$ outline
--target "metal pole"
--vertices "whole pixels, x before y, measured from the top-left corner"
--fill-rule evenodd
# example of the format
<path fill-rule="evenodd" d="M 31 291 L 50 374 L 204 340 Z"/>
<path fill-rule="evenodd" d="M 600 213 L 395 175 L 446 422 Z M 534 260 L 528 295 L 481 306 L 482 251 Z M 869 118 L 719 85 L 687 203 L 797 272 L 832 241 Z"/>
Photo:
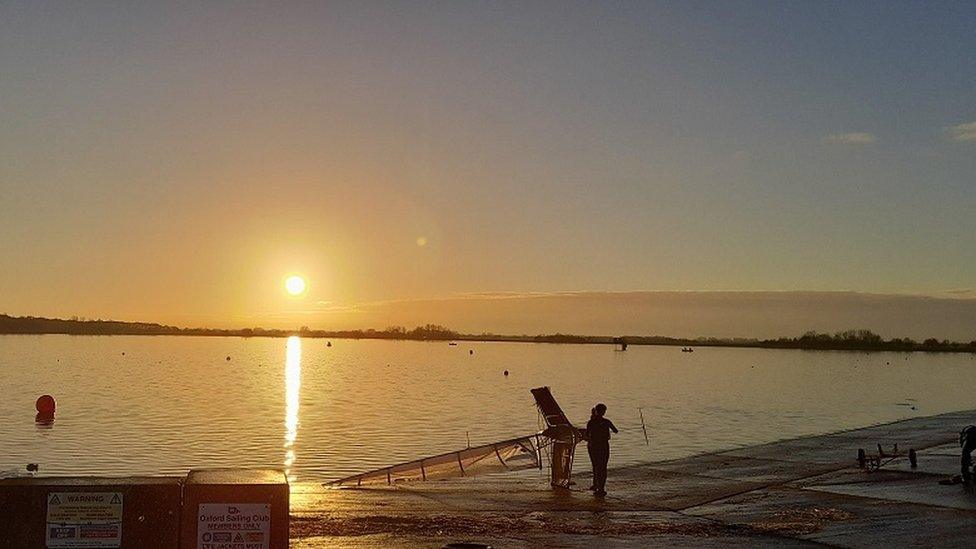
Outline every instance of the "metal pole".
<path fill-rule="evenodd" d="M 646 445 L 649 445 L 649 441 L 643 416 L 642 411 L 642 407 L 638 407 L 638 409 L 640 416 L 642 428 L 645 440 Z"/>

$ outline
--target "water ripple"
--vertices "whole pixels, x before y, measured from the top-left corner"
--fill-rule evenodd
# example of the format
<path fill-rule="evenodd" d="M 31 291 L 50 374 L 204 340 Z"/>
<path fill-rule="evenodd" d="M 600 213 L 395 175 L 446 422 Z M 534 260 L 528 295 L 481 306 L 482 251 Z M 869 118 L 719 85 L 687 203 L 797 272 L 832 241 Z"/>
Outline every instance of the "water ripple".
<path fill-rule="evenodd" d="M 669 458 L 909 417 L 921 413 L 897 404 L 910 399 L 928 414 L 972 407 L 967 386 L 956 381 L 968 377 L 972 362 L 968 356 L 859 354 L 855 366 L 850 354 L 746 349 L 702 349 L 691 356 L 671 347 L 633 347 L 624 354 L 599 346 L 470 343 L 454 347 L 441 343 L 335 340 L 330 348 L 324 340 L 176 337 L 0 336 L 0 470 L 21 469 L 27 462 L 38 462 L 46 474 L 179 474 L 193 467 L 242 466 L 283 468 L 293 480 L 321 480 L 466 446 L 538 431 L 539 423 L 528 388 L 548 384 L 571 419 L 583 423 L 595 401 L 604 401 L 621 433 L 614 441 L 614 465 Z M 35 398 L 48 392 L 58 400 L 57 419 L 52 429 L 38 429 L 33 422 Z M 642 406 L 651 445 L 645 445 L 637 408 Z"/>

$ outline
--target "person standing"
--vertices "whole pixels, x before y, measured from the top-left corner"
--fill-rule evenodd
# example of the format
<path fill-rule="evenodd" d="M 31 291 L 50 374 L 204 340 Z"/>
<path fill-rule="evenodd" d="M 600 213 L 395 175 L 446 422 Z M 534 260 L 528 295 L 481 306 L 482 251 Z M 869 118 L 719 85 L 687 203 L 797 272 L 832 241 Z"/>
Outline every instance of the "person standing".
<path fill-rule="evenodd" d="M 961 473 L 962 481 L 968 486 L 973 485 L 973 477 L 972 466 L 973 462 L 972 455 L 973 451 L 976 450 L 976 426 L 971 425 L 964 428 L 960 433 L 960 445 L 962 449 L 961 456 Z"/>
<path fill-rule="evenodd" d="M 610 454 L 610 432 L 618 433 L 618 430 L 610 420 L 604 417 L 607 409 L 606 405 L 599 403 L 592 410 L 591 418 L 587 424 L 587 447 L 593 470 L 593 488 L 596 496 L 606 496 L 605 488 L 607 476 L 607 470 Z"/>

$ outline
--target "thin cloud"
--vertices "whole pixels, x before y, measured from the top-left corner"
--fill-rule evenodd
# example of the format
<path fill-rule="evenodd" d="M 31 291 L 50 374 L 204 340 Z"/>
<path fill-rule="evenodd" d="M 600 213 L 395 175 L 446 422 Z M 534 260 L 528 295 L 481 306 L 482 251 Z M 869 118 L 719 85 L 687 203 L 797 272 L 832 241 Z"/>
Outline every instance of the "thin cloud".
<path fill-rule="evenodd" d="M 946 293 L 951 295 L 962 296 L 976 296 L 976 289 L 968 288 L 957 289 L 947 290 Z"/>
<path fill-rule="evenodd" d="M 973 122 L 963 123 L 945 128 L 945 131 L 951 140 L 956 141 L 976 141 L 976 121 L 971 121 Z"/>
<path fill-rule="evenodd" d="M 850 132 L 844 133 L 829 134 L 823 138 L 823 143 L 834 144 L 843 144 L 860 145 L 876 143 L 877 139 L 874 134 L 865 132 Z"/>

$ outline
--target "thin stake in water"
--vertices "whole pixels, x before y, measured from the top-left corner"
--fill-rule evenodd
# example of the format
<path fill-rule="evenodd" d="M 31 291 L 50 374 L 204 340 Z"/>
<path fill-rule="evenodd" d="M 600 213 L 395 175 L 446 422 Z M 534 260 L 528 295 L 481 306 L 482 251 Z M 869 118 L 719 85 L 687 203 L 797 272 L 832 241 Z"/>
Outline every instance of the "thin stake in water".
<path fill-rule="evenodd" d="M 641 423 L 646 445 L 649 445 L 649 441 L 643 416 L 642 411 L 642 407 L 638 407 Z"/>

